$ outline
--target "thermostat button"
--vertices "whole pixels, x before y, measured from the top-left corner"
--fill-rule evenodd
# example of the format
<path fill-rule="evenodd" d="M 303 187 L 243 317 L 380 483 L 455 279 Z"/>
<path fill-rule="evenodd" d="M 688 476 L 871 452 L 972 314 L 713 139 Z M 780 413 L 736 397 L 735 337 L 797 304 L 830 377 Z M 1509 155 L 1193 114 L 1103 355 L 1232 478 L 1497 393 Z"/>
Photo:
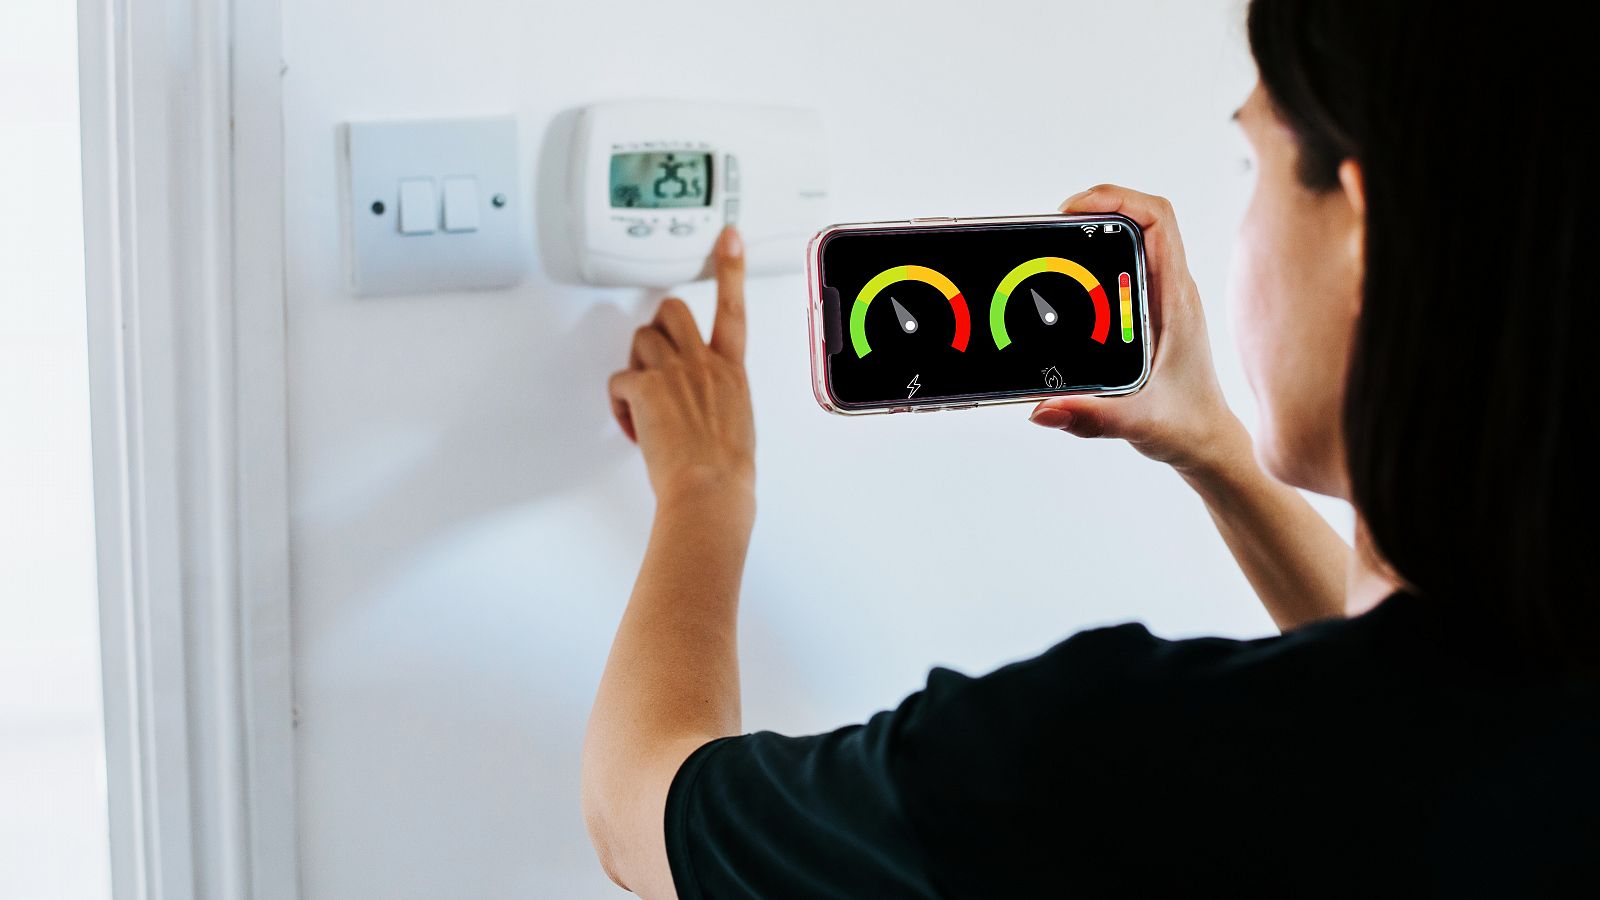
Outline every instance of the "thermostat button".
<path fill-rule="evenodd" d="M 725 223 L 731 225 L 737 224 L 739 213 L 739 198 L 730 198 L 725 201 Z"/>
<path fill-rule="evenodd" d="M 675 223 L 669 229 L 670 233 L 675 236 L 686 236 L 694 233 L 694 225 L 686 223 Z"/>
<path fill-rule="evenodd" d="M 627 232 L 630 236 L 638 238 L 647 237 L 652 233 L 653 229 L 650 225 L 643 223 L 635 223 L 628 228 Z"/>

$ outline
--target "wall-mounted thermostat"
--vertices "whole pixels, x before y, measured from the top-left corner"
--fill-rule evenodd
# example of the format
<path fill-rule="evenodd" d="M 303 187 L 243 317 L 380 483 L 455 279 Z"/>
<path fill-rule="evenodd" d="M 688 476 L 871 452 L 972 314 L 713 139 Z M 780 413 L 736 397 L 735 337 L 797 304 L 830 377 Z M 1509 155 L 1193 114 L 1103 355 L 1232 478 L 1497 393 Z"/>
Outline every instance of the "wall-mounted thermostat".
<path fill-rule="evenodd" d="M 827 220 L 827 168 L 820 116 L 814 111 L 793 108 L 673 101 L 627 101 L 596 104 L 581 109 L 574 127 L 568 202 L 578 272 L 591 284 L 665 287 L 708 276 L 707 260 L 722 226 L 736 224 L 745 242 L 748 272 L 756 275 L 803 269 L 805 241 Z"/>

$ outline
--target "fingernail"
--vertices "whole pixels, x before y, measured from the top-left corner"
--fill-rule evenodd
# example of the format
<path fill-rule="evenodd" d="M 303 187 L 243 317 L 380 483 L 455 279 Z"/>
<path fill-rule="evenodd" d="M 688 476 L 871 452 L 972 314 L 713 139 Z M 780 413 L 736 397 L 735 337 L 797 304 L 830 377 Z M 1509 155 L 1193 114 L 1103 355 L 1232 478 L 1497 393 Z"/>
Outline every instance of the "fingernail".
<path fill-rule="evenodd" d="M 1030 421 L 1047 428 L 1060 429 L 1066 428 L 1071 422 L 1072 417 L 1069 411 L 1046 407 L 1035 410 L 1030 416 Z"/>
<path fill-rule="evenodd" d="M 1069 197 L 1061 203 L 1057 210 L 1064 211 L 1083 198 L 1093 193 L 1093 188 L 1089 188 L 1081 191 Z"/>
<path fill-rule="evenodd" d="M 719 240 L 719 251 L 722 255 L 732 258 L 736 258 L 742 255 L 744 251 L 743 242 L 736 228 L 730 225 L 724 228 Z"/>

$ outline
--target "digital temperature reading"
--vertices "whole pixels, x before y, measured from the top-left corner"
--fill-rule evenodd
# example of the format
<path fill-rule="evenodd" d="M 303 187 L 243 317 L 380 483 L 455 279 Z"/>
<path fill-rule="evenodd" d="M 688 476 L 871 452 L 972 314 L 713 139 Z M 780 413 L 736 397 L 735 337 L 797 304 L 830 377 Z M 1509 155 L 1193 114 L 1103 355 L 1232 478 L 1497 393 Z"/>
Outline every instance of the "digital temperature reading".
<path fill-rule="evenodd" d="M 612 208 L 675 208 L 708 206 L 710 202 L 710 173 L 712 157 L 708 154 L 675 152 L 631 152 L 611 155 L 609 187 Z"/>

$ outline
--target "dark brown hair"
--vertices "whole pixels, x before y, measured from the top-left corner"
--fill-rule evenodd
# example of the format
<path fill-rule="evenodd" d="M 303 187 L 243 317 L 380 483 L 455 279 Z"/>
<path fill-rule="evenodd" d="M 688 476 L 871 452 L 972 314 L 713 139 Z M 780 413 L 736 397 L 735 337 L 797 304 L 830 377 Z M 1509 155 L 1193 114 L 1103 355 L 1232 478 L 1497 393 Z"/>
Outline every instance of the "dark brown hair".
<path fill-rule="evenodd" d="M 1600 667 L 1600 495 L 1593 447 L 1580 444 L 1600 410 L 1599 347 L 1583 347 L 1600 339 L 1600 299 L 1577 251 L 1600 254 L 1595 149 L 1587 136 L 1595 106 L 1589 89 L 1593 50 L 1556 4 L 1533 2 L 1508 10 L 1503 5 L 1389 0 L 1252 0 L 1247 31 L 1263 89 L 1299 143 L 1301 180 L 1310 190 L 1336 190 L 1338 165 L 1353 158 L 1361 167 L 1366 199 L 1365 279 L 1347 386 L 1344 426 L 1353 499 L 1384 559 L 1419 593 L 1453 616 L 1504 629 L 1535 659 L 1593 671 Z"/>

